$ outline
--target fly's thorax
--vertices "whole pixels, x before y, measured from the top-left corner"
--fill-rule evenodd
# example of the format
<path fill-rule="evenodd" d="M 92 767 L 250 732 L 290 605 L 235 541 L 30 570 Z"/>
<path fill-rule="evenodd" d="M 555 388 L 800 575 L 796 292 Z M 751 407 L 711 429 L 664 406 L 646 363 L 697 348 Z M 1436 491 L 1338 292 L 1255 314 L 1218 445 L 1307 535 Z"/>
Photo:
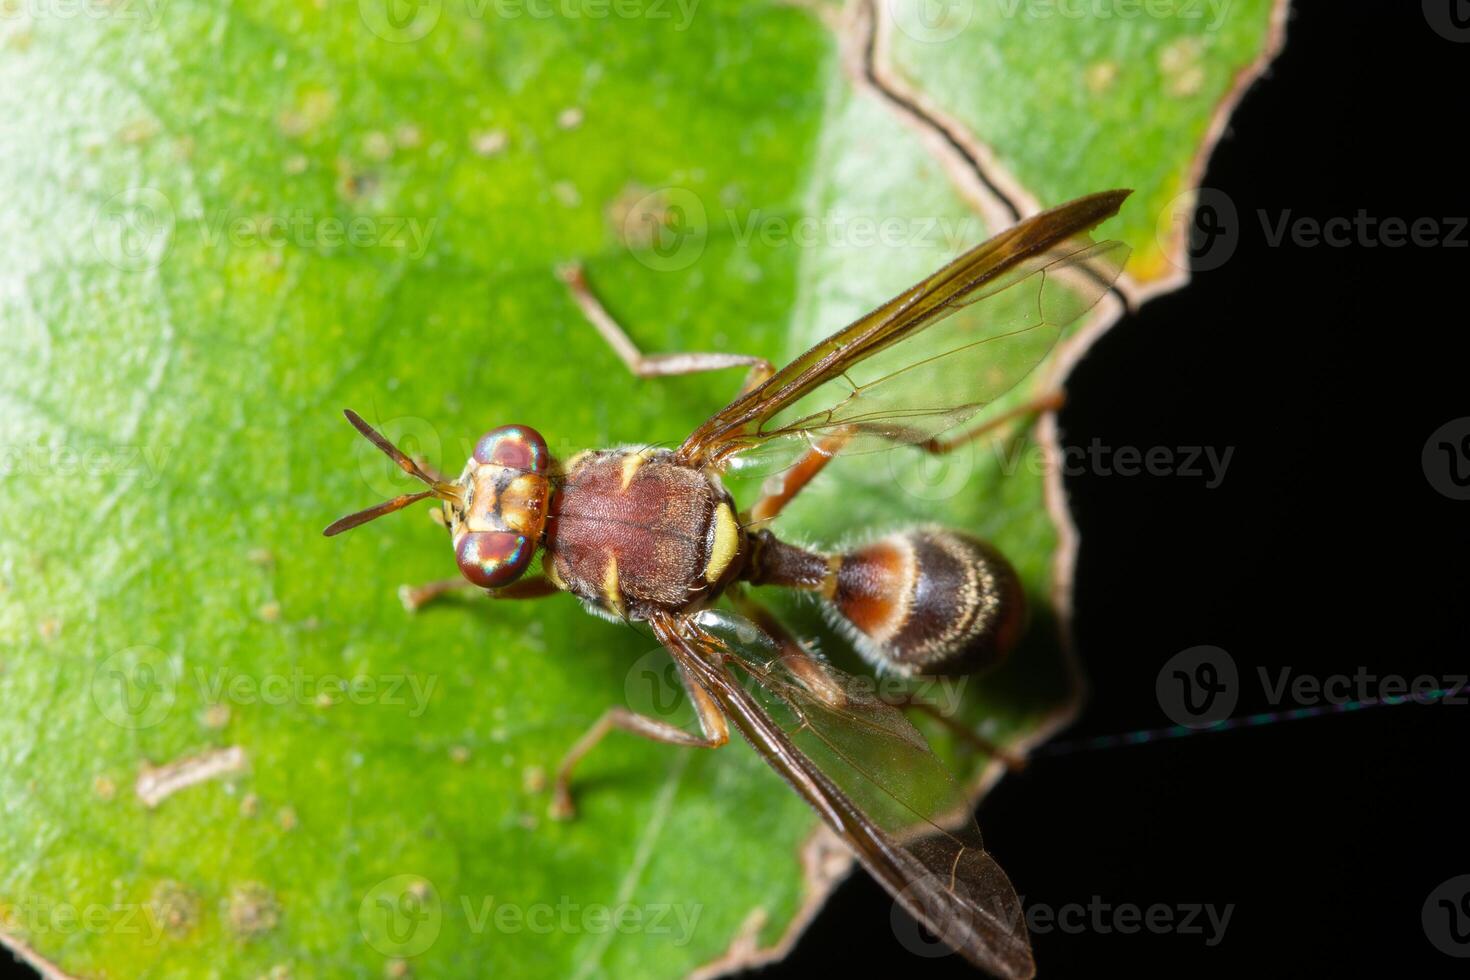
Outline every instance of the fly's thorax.
<path fill-rule="evenodd" d="M 718 595 L 739 568 L 745 542 L 730 497 L 714 474 L 679 464 L 668 450 L 630 448 L 590 451 L 570 458 L 552 496 L 546 528 L 544 568 L 554 583 L 581 598 L 591 609 L 617 618 L 644 619 L 652 610 L 677 611 L 691 608 Z"/>

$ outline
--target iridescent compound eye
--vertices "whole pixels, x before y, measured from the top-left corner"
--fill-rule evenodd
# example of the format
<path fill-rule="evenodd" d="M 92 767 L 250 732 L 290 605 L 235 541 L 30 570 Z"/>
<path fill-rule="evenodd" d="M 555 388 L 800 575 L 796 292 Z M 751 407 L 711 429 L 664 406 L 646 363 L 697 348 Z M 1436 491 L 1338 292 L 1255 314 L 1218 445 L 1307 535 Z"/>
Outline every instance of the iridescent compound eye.
<path fill-rule="evenodd" d="M 475 460 L 482 464 L 494 464 L 529 473 L 544 473 L 548 465 L 548 450 L 544 438 L 534 429 L 521 425 L 508 425 L 495 428 L 485 433 L 476 444 L 473 455 Z"/>
<path fill-rule="evenodd" d="M 491 589 L 503 587 L 517 580 L 529 565 L 534 549 L 527 536 L 505 531 L 465 532 L 456 543 L 456 561 L 461 572 L 468 581 L 483 588 Z"/>

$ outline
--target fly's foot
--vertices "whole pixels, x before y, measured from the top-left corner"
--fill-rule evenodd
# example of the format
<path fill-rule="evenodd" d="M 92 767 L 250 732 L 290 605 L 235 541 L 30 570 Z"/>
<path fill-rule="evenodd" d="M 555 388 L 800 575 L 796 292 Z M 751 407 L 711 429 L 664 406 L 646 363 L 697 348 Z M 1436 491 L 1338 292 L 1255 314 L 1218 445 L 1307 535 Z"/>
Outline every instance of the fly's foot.
<path fill-rule="evenodd" d="M 569 789 L 565 786 L 558 784 L 553 791 L 553 798 L 548 808 L 548 814 L 551 819 L 561 822 L 572 821 L 576 816 L 576 809 Z"/>
<path fill-rule="evenodd" d="M 460 578 L 430 582 L 417 586 L 401 585 L 398 590 L 398 597 L 407 612 L 414 613 L 448 593 L 466 591 L 474 587 Z"/>

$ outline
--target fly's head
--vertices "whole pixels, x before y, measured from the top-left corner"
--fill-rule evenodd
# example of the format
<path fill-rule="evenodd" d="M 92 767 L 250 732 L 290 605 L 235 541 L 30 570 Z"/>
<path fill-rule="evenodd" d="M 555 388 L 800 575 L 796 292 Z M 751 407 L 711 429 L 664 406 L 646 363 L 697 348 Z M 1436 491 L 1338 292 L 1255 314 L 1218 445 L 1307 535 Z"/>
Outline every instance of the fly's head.
<path fill-rule="evenodd" d="M 550 457 L 543 436 L 526 425 L 508 425 L 489 430 L 480 438 L 456 485 L 462 490 L 458 499 L 444 501 L 445 516 L 451 533 L 457 565 L 467 581 L 484 588 L 498 588 L 512 583 L 524 573 L 535 553 L 545 525 L 549 492 Z"/>
<path fill-rule="evenodd" d="M 405 471 L 428 486 L 424 491 L 401 495 L 333 522 L 323 533 L 329 537 L 430 497 L 442 501 L 444 520 L 450 531 L 457 564 L 465 579 L 482 588 L 493 589 L 510 585 L 525 572 L 538 546 L 546 520 L 551 460 L 544 438 L 532 428 L 520 425 L 500 426 L 482 435 L 458 480 L 439 480 L 429 475 L 354 412 L 347 410 L 344 414 L 359 432 Z"/>

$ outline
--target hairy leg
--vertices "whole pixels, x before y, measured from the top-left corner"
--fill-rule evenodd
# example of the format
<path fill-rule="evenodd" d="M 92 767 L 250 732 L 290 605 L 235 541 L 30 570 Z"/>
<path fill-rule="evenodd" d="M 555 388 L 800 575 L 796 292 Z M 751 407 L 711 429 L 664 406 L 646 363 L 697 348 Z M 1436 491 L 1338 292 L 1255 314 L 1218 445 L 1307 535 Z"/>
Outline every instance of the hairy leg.
<path fill-rule="evenodd" d="M 555 820 L 571 819 L 576 814 L 571 794 L 571 780 L 576 765 L 612 730 L 621 730 L 655 741 L 678 746 L 714 749 L 725 745 L 729 741 L 728 727 L 725 717 L 704 689 L 689 677 L 681 665 L 680 674 L 684 687 L 697 711 L 702 735 L 696 735 L 657 719 L 633 712 L 623 706 L 615 706 L 608 709 L 569 750 L 558 767 L 555 779 L 550 814 Z"/>
<path fill-rule="evenodd" d="M 434 581 L 418 586 L 401 585 L 398 592 L 400 600 L 409 612 L 415 612 L 426 605 L 451 593 L 469 592 L 495 599 L 523 599 L 538 598 L 554 594 L 560 590 L 543 575 L 528 577 L 503 588 L 492 591 L 487 591 L 461 578 Z"/>
<path fill-rule="evenodd" d="M 973 748 L 1000 761 L 1006 768 L 1014 772 L 1024 769 L 1027 762 L 1025 758 L 986 738 L 968 726 L 946 714 L 936 706 L 912 694 L 908 694 L 897 698 L 885 699 L 885 703 L 897 708 L 917 711 L 933 719 Z"/>
<path fill-rule="evenodd" d="M 848 702 L 846 694 L 828 672 L 824 664 L 810 653 L 768 609 L 751 598 L 742 591 L 731 590 L 730 597 L 737 609 L 777 643 L 782 664 L 812 696 L 831 708 L 839 708 Z"/>
<path fill-rule="evenodd" d="M 841 708 L 848 698 L 822 662 L 813 657 L 771 612 L 741 593 L 734 593 L 731 598 L 735 606 L 778 644 L 783 665 L 811 694 L 828 707 Z M 971 747 L 1000 761 L 1010 770 L 1019 771 L 1027 765 L 1024 758 L 991 741 L 945 713 L 936 706 L 911 693 L 879 700 L 893 708 L 916 711 L 932 718 Z"/>
<path fill-rule="evenodd" d="M 748 391 L 762 383 L 774 373 L 774 366 L 767 359 L 751 355 L 720 353 L 686 353 L 647 355 L 642 353 L 591 290 L 582 267 L 576 264 L 560 267 L 558 275 L 567 286 L 574 301 L 585 316 L 633 374 L 643 378 L 697 373 L 746 366 L 749 370 L 742 392 Z"/>
<path fill-rule="evenodd" d="M 974 428 L 953 436 L 932 438 L 921 445 L 926 452 L 936 455 L 946 454 L 995 430 L 1019 418 L 1025 418 L 1059 410 L 1065 402 L 1065 393 L 1060 390 L 1052 390 L 1033 398 L 1014 408 L 985 420 Z"/>
<path fill-rule="evenodd" d="M 745 515 L 747 524 L 767 522 L 774 519 L 839 453 L 852 436 L 862 431 L 861 424 L 835 430 L 810 449 L 768 486 L 764 495 Z M 920 450 L 933 455 L 945 455 L 1018 419 L 1058 410 L 1065 401 L 1062 391 L 1052 391 L 984 421 L 973 428 L 951 437 L 936 437 L 914 443 Z"/>

